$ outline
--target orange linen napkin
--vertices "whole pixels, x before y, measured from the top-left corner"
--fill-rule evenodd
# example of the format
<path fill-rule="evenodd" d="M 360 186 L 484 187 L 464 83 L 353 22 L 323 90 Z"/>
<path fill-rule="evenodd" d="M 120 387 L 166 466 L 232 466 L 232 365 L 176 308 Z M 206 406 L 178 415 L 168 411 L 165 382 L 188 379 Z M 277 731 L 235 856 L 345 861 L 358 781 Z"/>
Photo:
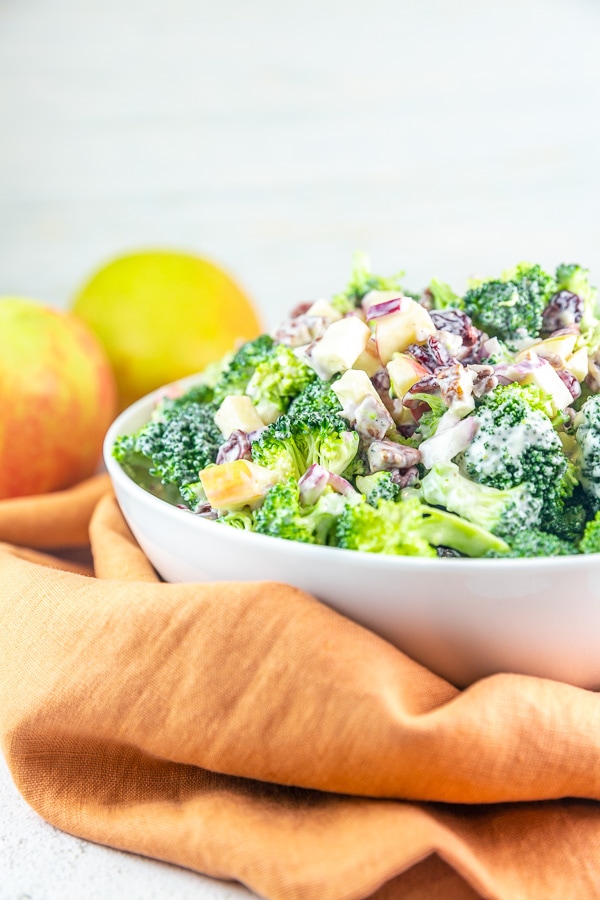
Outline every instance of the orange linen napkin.
<path fill-rule="evenodd" d="M 3 751 L 19 791 L 40 815 L 61 829 L 90 840 L 176 863 L 220 878 L 237 879 L 262 896 L 287 900 L 350 900 L 354 898 L 473 898 L 582 900 L 600 897 L 600 699 L 595 693 L 541 679 L 501 674 L 460 692 L 383 641 L 295 588 L 275 583 L 161 584 L 125 525 L 104 477 L 58 495 L 0 503 L 0 540 L 11 541 L 0 546 L 0 729 Z M 90 530 L 96 577 L 81 574 L 83 566 L 28 549 L 80 543 L 95 503 Z"/>

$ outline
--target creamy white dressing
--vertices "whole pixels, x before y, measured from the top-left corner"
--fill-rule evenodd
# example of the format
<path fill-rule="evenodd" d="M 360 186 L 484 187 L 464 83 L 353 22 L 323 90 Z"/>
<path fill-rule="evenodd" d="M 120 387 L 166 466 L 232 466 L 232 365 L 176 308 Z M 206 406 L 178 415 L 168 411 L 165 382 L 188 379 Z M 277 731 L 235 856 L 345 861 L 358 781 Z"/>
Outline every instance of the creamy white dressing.
<path fill-rule="evenodd" d="M 586 465 L 586 461 L 597 456 L 599 435 L 596 431 L 583 425 L 578 429 L 577 439 L 580 446 L 580 451 L 583 463 L 581 467 L 580 478 L 581 483 L 585 490 L 593 494 L 596 498 L 600 499 L 600 464 L 594 466 Z M 584 473 L 585 470 L 591 477 L 587 477 Z"/>
<path fill-rule="evenodd" d="M 546 423 L 535 418 L 527 418 L 522 422 L 510 427 L 495 431 L 485 431 L 489 417 L 483 414 L 476 417 L 480 427 L 478 434 L 465 452 L 465 460 L 471 465 L 475 466 L 482 475 L 492 477 L 497 473 L 502 461 L 511 458 L 516 462 L 527 447 L 547 447 L 556 444 L 557 436 L 550 421 Z"/>

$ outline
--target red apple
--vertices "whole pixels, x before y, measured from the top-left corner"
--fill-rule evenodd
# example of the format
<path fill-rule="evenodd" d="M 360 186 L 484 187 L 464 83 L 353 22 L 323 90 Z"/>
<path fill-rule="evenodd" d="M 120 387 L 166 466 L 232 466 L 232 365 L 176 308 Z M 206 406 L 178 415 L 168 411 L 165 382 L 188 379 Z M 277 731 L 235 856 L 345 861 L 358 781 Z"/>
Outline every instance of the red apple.
<path fill-rule="evenodd" d="M 96 339 L 81 322 L 72 315 L 20 298 L 4 297 L 0 302 L 0 499 L 30 495 L 66 488 L 93 474 L 100 460 L 104 435 L 116 412 L 116 388 L 114 376 L 106 355 Z"/>

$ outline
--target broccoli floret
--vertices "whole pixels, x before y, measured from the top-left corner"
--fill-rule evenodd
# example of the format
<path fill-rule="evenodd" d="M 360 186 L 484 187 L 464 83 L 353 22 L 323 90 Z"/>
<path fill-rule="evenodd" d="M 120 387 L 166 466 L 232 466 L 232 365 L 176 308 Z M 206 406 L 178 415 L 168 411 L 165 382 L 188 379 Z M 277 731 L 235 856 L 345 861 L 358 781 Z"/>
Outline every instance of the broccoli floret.
<path fill-rule="evenodd" d="M 556 283 L 552 277 L 538 266 L 522 263 L 499 279 L 484 282 L 468 291 L 464 297 L 464 310 L 476 326 L 491 335 L 506 341 L 514 340 L 528 336 L 537 337 L 541 331 L 543 310 L 556 290 Z"/>
<path fill-rule="evenodd" d="M 587 506 L 584 493 L 578 484 L 576 467 L 568 456 L 568 451 L 562 441 L 567 458 L 567 462 L 564 473 L 554 486 L 553 490 L 548 490 L 541 512 L 539 527 L 544 531 L 549 532 L 566 541 L 577 543 L 580 539 L 588 517 Z"/>
<path fill-rule="evenodd" d="M 421 481 L 421 487 L 423 498 L 427 503 L 442 507 L 494 533 L 504 536 L 511 534 L 539 520 L 542 502 L 540 498 L 532 496 L 527 486 L 522 484 L 504 490 L 475 482 L 462 475 L 457 465 L 451 462 L 434 466 Z"/>
<path fill-rule="evenodd" d="M 217 518 L 216 521 L 219 524 L 223 524 L 242 530 L 248 530 L 252 531 L 254 529 L 254 525 L 252 512 L 248 509 L 242 509 L 240 510 L 233 511 Z"/>
<path fill-rule="evenodd" d="M 336 544 L 342 548 L 367 552 L 400 555 L 432 557 L 437 555 L 435 547 L 439 546 L 452 548 L 467 556 L 481 556 L 493 549 L 503 553 L 509 546 L 500 538 L 474 524 L 452 514 L 425 505 L 414 495 L 400 501 L 380 500 L 376 509 L 365 500 L 345 507 L 338 521 L 336 529 Z"/>
<path fill-rule="evenodd" d="M 600 322 L 598 318 L 597 299 L 597 289 L 590 284 L 589 270 L 577 264 L 561 264 L 556 271 L 556 279 L 559 290 L 565 290 L 580 297 L 583 302 L 582 314 L 579 325 L 583 341 L 591 348 L 596 348 L 600 342 Z"/>
<path fill-rule="evenodd" d="M 587 511 L 584 505 L 580 503 L 569 503 L 559 498 L 558 502 L 548 507 L 544 508 L 541 521 L 544 530 L 553 534 L 565 541 L 577 544 L 580 540 L 586 526 L 587 516 Z"/>
<path fill-rule="evenodd" d="M 579 552 L 586 554 L 600 552 L 600 512 L 598 512 L 593 519 L 588 522 L 585 527 L 582 538 L 579 544 Z"/>
<path fill-rule="evenodd" d="M 272 470 L 282 479 L 294 478 L 298 480 L 307 468 L 303 457 L 296 445 L 291 429 L 290 416 L 284 415 L 262 431 L 258 439 L 252 442 L 251 453 L 253 462 Z"/>
<path fill-rule="evenodd" d="M 342 416 L 342 406 L 337 396 L 331 387 L 336 379 L 328 381 L 316 377 L 292 402 L 288 410 L 288 416 L 292 419 L 303 419 L 308 415 L 321 417 L 327 420 L 332 429 L 343 432 L 348 426 L 347 420 Z"/>
<path fill-rule="evenodd" d="M 531 391 L 516 384 L 497 387 L 481 400 L 476 415 L 478 430 L 469 447 L 458 459 L 461 469 L 475 481 L 504 491 L 524 483 L 533 497 L 541 500 L 542 507 L 556 503 L 565 493 L 565 478 L 568 478 L 569 462 L 564 452 L 561 441 L 548 416 L 530 403 Z M 537 522 L 532 520 L 531 525 L 535 526 Z"/>
<path fill-rule="evenodd" d="M 581 484 L 588 504 L 594 514 L 600 509 L 600 395 L 592 395 L 585 402 L 577 414 L 575 421 L 577 448 L 574 461 L 576 466 L 578 480 Z"/>
<path fill-rule="evenodd" d="M 400 486 L 394 482 L 390 472 L 384 471 L 380 471 L 366 476 L 358 476 L 356 479 L 356 487 L 359 492 L 365 496 L 368 503 L 376 508 L 381 500 L 396 501 L 400 495 Z"/>
<path fill-rule="evenodd" d="M 555 535 L 536 529 L 523 530 L 510 538 L 510 549 L 504 553 L 493 551 L 487 553 L 485 557 L 508 558 L 542 557 L 572 555 L 577 554 L 577 548 L 575 544 L 561 539 Z"/>
<path fill-rule="evenodd" d="M 556 270 L 556 279 L 557 291 L 564 290 L 577 295 L 584 301 L 584 303 L 595 300 L 596 290 L 590 283 L 590 274 L 588 269 L 576 264 L 560 264 Z"/>
<path fill-rule="evenodd" d="M 287 411 L 290 402 L 317 378 L 316 373 L 308 366 L 286 345 L 275 342 L 270 336 L 265 334 L 253 341 L 248 342 L 241 347 L 223 370 L 214 387 L 214 400 L 220 404 L 225 397 L 234 394 L 246 394 L 251 397 L 259 416 L 266 422 L 272 422 L 281 414 Z"/>
<path fill-rule="evenodd" d="M 221 373 L 214 387 L 214 400 L 220 404 L 226 396 L 234 394 L 244 394 L 249 382 L 258 366 L 267 361 L 272 354 L 275 347 L 275 341 L 267 334 L 263 334 L 254 340 L 247 342 L 235 353 Z"/>
<path fill-rule="evenodd" d="M 433 278 L 428 286 L 428 290 L 434 309 L 441 310 L 454 308 L 455 309 L 462 309 L 463 305 L 463 299 L 453 291 L 450 285 L 435 278 Z"/>
<path fill-rule="evenodd" d="M 366 458 L 365 448 L 360 446 L 360 442 L 353 436 L 349 438 L 348 425 L 348 421 L 343 417 L 341 404 L 331 386 L 339 376 L 328 381 L 317 378 L 292 402 L 287 413 L 296 433 L 311 432 L 316 428 L 320 433 L 324 430 L 344 435 L 342 454 L 344 458 L 349 445 L 356 448 L 354 455 L 346 460 L 346 468 L 338 474 L 343 474 L 345 478 L 352 479 L 367 472 L 369 468 Z"/>
<path fill-rule="evenodd" d="M 429 438 L 435 434 L 442 418 L 448 411 L 448 407 L 442 398 L 434 394 L 429 394 L 418 392 L 410 395 L 411 402 L 415 401 L 419 401 L 430 407 L 420 416 L 417 429 L 423 439 Z"/>
<path fill-rule="evenodd" d="M 400 272 L 395 275 L 385 278 L 375 275 L 371 272 L 369 258 L 363 253 L 356 253 L 353 258 L 352 272 L 350 282 L 344 291 L 335 295 L 332 299 L 332 304 L 342 315 L 358 307 L 364 296 L 372 290 L 383 291 L 398 291 L 399 295 L 403 293 L 401 282 L 405 272 Z"/>
<path fill-rule="evenodd" d="M 267 358 L 258 364 L 246 388 L 246 394 L 251 397 L 259 416 L 266 422 L 272 422 L 281 414 L 285 412 L 293 399 L 303 392 L 305 388 L 317 379 L 316 373 L 294 354 L 293 350 L 284 344 L 277 344 Z"/>
<path fill-rule="evenodd" d="M 557 291 L 557 284 L 555 278 L 549 273 L 542 269 L 541 265 L 522 262 L 502 274 L 501 280 L 508 281 L 518 284 L 521 290 L 542 298 L 544 306 L 548 303 L 550 299 Z"/>
<path fill-rule="evenodd" d="M 262 505 L 254 515 L 254 530 L 260 534 L 313 544 L 328 544 L 337 520 L 346 505 L 344 498 L 329 489 L 321 496 L 315 505 L 305 508 L 300 504 L 298 485 L 295 479 L 291 478 L 272 487 L 268 492 Z"/>
<path fill-rule="evenodd" d="M 194 499 L 199 499 L 193 486 L 197 484 L 199 471 L 215 461 L 223 437 L 214 422 L 216 403 L 199 402 L 196 398 L 203 395 L 195 388 L 182 396 L 174 399 L 167 398 L 157 407 L 151 421 L 139 429 L 135 434 L 118 438 L 113 449 L 113 456 L 133 479 L 172 502 L 185 502 L 193 506 Z M 164 492 L 154 490 L 157 484 L 171 486 L 172 490 Z"/>
<path fill-rule="evenodd" d="M 327 418 L 312 414 L 307 414 L 301 417 L 281 416 L 272 425 L 268 426 L 252 444 L 252 460 L 261 466 L 271 469 L 283 478 L 292 477 L 298 480 L 311 464 L 317 463 L 335 474 L 342 474 L 353 461 L 358 449 L 360 439 L 358 433 L 345 430 L 338 431 Z M 346 429 L 348 424 L 342 419 Z"/>

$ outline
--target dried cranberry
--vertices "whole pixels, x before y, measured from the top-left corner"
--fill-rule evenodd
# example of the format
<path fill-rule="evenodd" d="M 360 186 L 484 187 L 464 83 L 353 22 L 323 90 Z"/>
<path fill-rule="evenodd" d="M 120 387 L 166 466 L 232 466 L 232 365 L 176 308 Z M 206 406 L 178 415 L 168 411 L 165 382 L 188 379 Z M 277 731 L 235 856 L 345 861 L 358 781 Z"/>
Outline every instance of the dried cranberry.
<path fill-rule="evenodd" d="M 481 365 L 479 366 L 469 366 L 469 370 L 473 373 L 473 392 L 474 396 L 479 398 L 494 389 L 498 383 L 498 379 L 495 373 L 493 366 L 487 365 Z"/>
<path fill-rule="evenodd" d="M 419 481 L 419 471 L 416 466 L 412 466 L 404 470 L 396 469 L 391 470 L 390 474 L 391 476 L 391 480 L 402 489 L 415 484 Z"/>
<path fill-rule="evenodd" d="M 562 290 L 553 296 L 549 303 L 543 311 L 543 318 L 542 331 L 546 333 L 550 333 L 579 322 L 582 318 L 584 305 L 582 298 L 578 295 L 566 290 Z"/>
<path fill-rule="evenodd" d="M 215 462 L 219 465 L 223 463 L 243 459 L 251 460 L 251 442 L 246 432 L 239 430 L 235 430 L 229 436 L 223 444 L 219 448 Z"/>
<path fill-rule="evenodd" d="M 213 509 L 208 501 L 205 501 L 197 506 L 193 513 L 199 516 L 207 519 L 214 520 L 218 518 L 218 514 L 216 510 Z"/>
<path fill-rule="evenodd" d="M 425 288 L 422 293 L 419 299 L 419 304 L 429 311 L 433 310 L 434 300 L 433 294 L 430 288 Z"/>
<path fill-rule="evenodd" d="M 461 554 L 453 548 L 442 546 L 436 547 L 436 552 L 438 557 L 447 558 L 460 558 Z"/>
<path fill-rule="evenodd" d="M 464 346 L 469 347 L 474 346 L 480 339 L 482 332 L 473 325 L 470 318 L 463 312 L 457 309 L 450 309 L 446 310 L 434 310 L 429 312 L 436 329 L 450 332 L 461 337 Z"/>
<path fill-rule="evenodd" d="M 291 311 L 289 315 L 290 318 L 296 318 L 307 313 L 313 304 L 314 303 L 310 302 L 302 302 L 297 304 Z"/>
<path fill-rule="evenodd" d="M 448 351 L 441 341 L 436 336 L 429 336 L 424 344 L 410 344 L 407 348 L 408 353 L 432 373 L 438 368 L 452 365 L 458 362 Z"/>

